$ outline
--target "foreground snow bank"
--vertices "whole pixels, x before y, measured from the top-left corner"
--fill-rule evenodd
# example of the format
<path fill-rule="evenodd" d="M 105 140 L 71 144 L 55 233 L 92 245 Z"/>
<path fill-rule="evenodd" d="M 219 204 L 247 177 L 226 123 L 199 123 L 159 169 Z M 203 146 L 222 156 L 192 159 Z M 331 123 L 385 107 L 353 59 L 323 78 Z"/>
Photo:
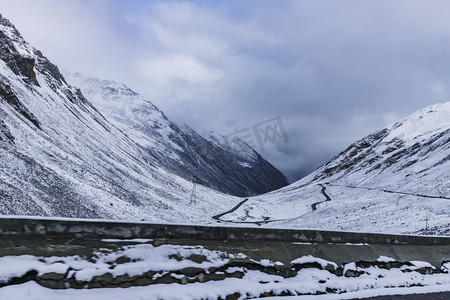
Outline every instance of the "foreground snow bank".
<path fill-rule="evenodd" d="M 77 289 L 55 290 L 45 288 L 34 282 L 0 288 L 0 299 L 25 299 L 29 300 L 40 299 L 54 300 L 67 299 L 81 299 L 85 300 L 104 299 L 132 300 L 137 299 L 216 299 L 221 296 L 235 295 L 237 299 L 252 298 L 277 294 L 293 295 L 325 293 L 330 289 L 337 289 L 345 294 L 335 294 L 300 296 L 299 299 L 345 299 L 362 298 L 383 295 L 418 293 L 426 293 L 444 291 L 450 291 L 450 276 L 443 274 L 427 275 L 398 273 L 400 272 L 374 272 L 370 275 L 359 278 L 342 278 L 334 276 L 323 270 L 308 269 L 303 271 L 295 277 L 286 279 L 279 276 L 268 275 L 257 271 L 248 272 L 242 279 L 230 278 L 220 281 L 212 281 L 204 283 L 180 284 L 159 284 L 142 287 L 92 289 Z M 420 284 L 425 287 L 412 287 L 416 284 Z M 291 297 L 279 297 L 279 299 L 291 299 Z M 398 286 L 406 286 L 409 288 L 398 288 Z M 378 278 L 378 274 L 386 277 Z"/>
<path fill-rule="evenodd" d="M 352 262 L 342 265 L 309 255 L 296 258 L 288 264 L 265 259 L 257 260 L 250 258 L 243 254 L 231 254 L 225 251 L 210 250 L 200 246 L 163 245 L 157 247 L 140 240 L 138 244 L 122 246 L 115 250 L 107 249 L 100 249 L 88 257 L 78 256 L 63 256 L 41 257 L 30 255 L 0 257 L 0 300 L 11 296 L 15 299 L 94 299 L 110 296 L 115 299 L 211 299 L 224 298 L 231 295 L 231 299 L 242 299 L 266 296 L 290 296 L 351 293 L 358 291 L 389 288 L 421 286 L 428 287 L 450 285 L 449 262 L 444 262 L 439 269 L 426 262 L 399 262 L 389 257 L 382 256 L 371 262 L 364 261 Z"/>

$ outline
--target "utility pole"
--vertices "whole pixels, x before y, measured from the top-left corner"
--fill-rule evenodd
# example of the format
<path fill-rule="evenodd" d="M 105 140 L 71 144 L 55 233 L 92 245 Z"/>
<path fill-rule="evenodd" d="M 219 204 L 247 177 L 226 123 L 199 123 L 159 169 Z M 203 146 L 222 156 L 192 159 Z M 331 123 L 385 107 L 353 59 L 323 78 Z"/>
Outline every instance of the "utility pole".
<path fill-rule="evenodd" d="M 193 186 L 190 198 L 190 200 L 189 204 L 195 204 L 196 202 L 196 184 L 197 183 L 193 182 Z"/>
<path fill-rule="evenodd" d="M 196 202 L 196 188 L 197 184 L 199 181 L 199 180 L 195 175 L 194 178 L 192 180 L 193 185 L 189 204 L 192 205 L 190 204 L 195 204 Z"/>

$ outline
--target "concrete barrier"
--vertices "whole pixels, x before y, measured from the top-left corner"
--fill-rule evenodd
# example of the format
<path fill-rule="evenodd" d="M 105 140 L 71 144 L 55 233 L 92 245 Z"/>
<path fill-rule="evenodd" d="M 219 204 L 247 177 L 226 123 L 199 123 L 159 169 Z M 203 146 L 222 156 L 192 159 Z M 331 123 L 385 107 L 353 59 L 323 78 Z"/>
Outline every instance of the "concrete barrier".
<path fill-rule="evenodd" d="M 282 229 L 242 227 L 209 226 L 164 224 L 121 222 L 108 221 L 74 220 L 67 219 L 57 220 L 50 219 L 2 218 L 0 222 L 0 235 L 7 236 L 19 235 L 24 236 L 65 236 L 93 238 L 110 237 L 127 239 L 136 238 L 157 238 L 234 241 L 251 240 L 284 241 L 311 243 L 354 244 L 402 245 L 450 245 L 450 237 L 385 234 L 314 230 L 290 229 Z"/>
<path fill-rule="evenodd" d="M 51 255 L 56 243 L 58 251 L 67 251 L 70 255 L 75 249 L 94 248 L 104 245 L 103 239 L 113 238 L 120 239 L 130 239 L 139 238 L 152 239 L 154 245 L 168 244 L 191 245 L 201 245 L 208 249 L 226 251 L 230 253 L 243 253 L 254 259 L 267 259 L 288 263 L 294 259 L 306 255 L 311 255 L 341 264 L 348 262 L 361 261 L 374 261 L 381 255 L 391 257 L 399 261 L 408 261 L 417 260 L 426 261 L 439 268 L 444 261 L 450 261 L 450 237 L 420 236 L 371 233 L 357 233 L 333 231 L 236 227 L 182 225 L 80 220 L 63 219 L 61 220 L 28 218 L 2 218 L 0 222 L 0 255 L 10 255 L 16 253 L 47 255 Z M 69 247 L 77 244 L 82 247 Z M 18 245 L 10 248 L 6 245 Z"/>

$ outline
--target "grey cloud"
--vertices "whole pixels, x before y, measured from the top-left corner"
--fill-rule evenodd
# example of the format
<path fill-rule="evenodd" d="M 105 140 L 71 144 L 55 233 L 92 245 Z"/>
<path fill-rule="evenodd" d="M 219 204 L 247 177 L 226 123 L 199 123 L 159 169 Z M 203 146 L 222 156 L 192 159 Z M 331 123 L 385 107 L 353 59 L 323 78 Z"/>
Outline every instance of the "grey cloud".
<path fill-rule="evenodd" d="M 279 141 L 268 146 L 262 154 L 294 181 L 326 161 L 357 139 L 427 105 L 448 99 L 449 92 L 450 62 L 446 58 L 450 45 L 450 4 L 446 1 L 269 1 L 139 1 L 50 1 L 0 1 L 3 14 L 14 22 L 29 40 L 63 68 L 122 82 L 146 96 L 177 122 L 187 124 L 197 129 L 214 130 L 223 134 L 281 115 L 290 139 L 289 143 Z"/>

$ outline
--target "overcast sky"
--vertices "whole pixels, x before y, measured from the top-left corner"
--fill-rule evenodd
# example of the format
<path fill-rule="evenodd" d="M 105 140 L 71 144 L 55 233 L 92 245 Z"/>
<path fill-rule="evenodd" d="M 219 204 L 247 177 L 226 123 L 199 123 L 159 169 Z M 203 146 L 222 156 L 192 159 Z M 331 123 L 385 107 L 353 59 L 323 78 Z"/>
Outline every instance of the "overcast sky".
<path fill-rule="evenodd" d="M 247 133 L 253 133 L 254 125 L 276 117 L 281 118 L 288 140 L 281 135 L 273 141 L 267 140 L 263 150 L 254 139 L 255 148 L 293 181 L 309 173 L 355 141 L 425 106 L 438 102 L 448 101 L 450 68 L 450 1 L 410 0 L 343 1 L 295 0 L 213 1 L 75 0 L 0 0 L 0 13 L 13 22 L 25 38 L 61 68 L 74 72 L 122 82 L 149 99 L 171 119 L 180 124 L 184 123 L 197 130 L 206 129 L 226 135 L 236 130 L 247 129 Z"/>

